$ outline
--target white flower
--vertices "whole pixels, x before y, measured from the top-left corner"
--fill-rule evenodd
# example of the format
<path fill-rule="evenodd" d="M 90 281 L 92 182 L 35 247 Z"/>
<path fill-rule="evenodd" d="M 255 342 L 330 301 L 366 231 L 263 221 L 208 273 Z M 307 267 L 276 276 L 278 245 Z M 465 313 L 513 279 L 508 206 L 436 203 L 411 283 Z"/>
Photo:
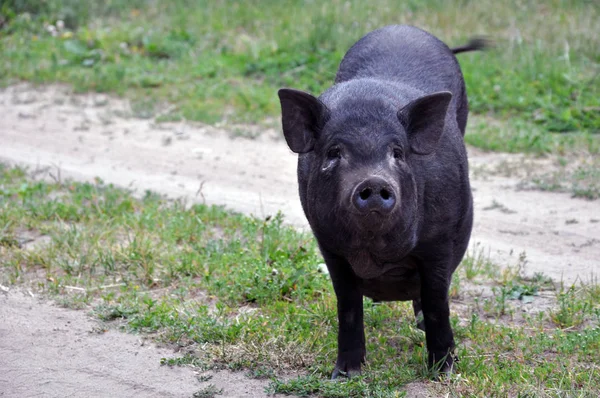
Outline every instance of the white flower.
<path fill-rule="evenodd" d="M 329 271 L 325 263 L 321 263 L 317 265 L 317 270 L 325 274 L 329 274 Z"/>

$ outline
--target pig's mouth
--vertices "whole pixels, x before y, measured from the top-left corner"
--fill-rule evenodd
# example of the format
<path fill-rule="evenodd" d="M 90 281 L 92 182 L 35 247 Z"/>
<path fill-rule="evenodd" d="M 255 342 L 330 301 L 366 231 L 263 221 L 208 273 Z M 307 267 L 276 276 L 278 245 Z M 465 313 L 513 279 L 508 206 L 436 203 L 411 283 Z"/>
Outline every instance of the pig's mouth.
<path fill-rule="evenodd" d="M 383 212 L 376 210 L 365 213 L 355 213 L 351 216 L 353 219 L 356 231 L 366 240 L 373 240 L 383 233 L 387 232 L 391 226 L 393 218 L 392 214 Z"/>
<path fill-rule="evenodd" d="M 388 240 L 390 231 L 394 229 L 394 224 L 388 221 L 386 217 L 378 217 L 377 219 L 361 217 L 353 219 L 349 229 L 348 240 L 344 243 L 353 250 L 373 250 L 377 252 L 384 250 L 389 244 Z"/>

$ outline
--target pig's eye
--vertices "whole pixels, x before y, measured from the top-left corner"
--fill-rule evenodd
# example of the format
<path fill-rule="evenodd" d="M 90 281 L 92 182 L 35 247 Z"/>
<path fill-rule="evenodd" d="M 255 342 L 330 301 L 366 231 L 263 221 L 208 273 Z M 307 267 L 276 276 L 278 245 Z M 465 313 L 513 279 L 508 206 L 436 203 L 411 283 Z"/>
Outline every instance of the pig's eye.
<path fill-rule="evenodd" d="M 339 147 L 335 146 L 328 150 L 327 155 L 328 159 L 332 159 L 331 160 L 335 159 L 339 159 L 341 156 L 341 152 Z"/>
<path fill-rule="evenodd" d="M 403 157 L 403 152 L 401 148 L 396 147 L 396 148 L 393 149 L 393 157 L 398 160 L 401 160 Z"/>

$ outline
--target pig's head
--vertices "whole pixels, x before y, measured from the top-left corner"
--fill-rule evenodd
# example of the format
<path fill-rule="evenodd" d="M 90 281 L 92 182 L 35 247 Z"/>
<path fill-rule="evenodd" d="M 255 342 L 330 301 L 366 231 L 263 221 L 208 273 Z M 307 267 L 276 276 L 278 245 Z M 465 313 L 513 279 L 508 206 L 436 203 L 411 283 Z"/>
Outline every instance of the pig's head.
<path fill-rule="evenodd" d="M 301 197 L 306 215 L 320 243 L 335 251 L 349 255 L 366 251 L 380 254 L 382 261 L 407 253 L 414 247 L 419 231 L 419 222 L 422 212 L 419 208 L 419 196 L 423 189 L 417 169 L 418 159 L 434 152 L 444 129 L 444 120 L 451 97 L 450 92 L 441 92 L 421 97 L 397 108 L 382 100 L 369 101 L 358 98 L 328 107 L 324 102 L 305 92 L 289 89 L 281 89 L 278 94 L 281 100 L 283 132 L 289 148 L 300 155 L 298 172 Z"/>

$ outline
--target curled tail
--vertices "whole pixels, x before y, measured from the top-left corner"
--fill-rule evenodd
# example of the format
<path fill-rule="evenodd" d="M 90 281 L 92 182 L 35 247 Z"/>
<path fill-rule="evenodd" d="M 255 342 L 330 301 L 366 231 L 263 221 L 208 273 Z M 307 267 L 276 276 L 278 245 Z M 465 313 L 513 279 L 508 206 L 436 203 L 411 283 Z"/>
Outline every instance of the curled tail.
<path fill-rule="evenodd" d="M 487 49 L 493 46 L 493 43 L 489 39 L 481 37 L 475 37 L 470 40 L 466 45 L 451 48 L 451 50 L 454 54 L 458 54 L 464 52 L 483 50 Z"/>

